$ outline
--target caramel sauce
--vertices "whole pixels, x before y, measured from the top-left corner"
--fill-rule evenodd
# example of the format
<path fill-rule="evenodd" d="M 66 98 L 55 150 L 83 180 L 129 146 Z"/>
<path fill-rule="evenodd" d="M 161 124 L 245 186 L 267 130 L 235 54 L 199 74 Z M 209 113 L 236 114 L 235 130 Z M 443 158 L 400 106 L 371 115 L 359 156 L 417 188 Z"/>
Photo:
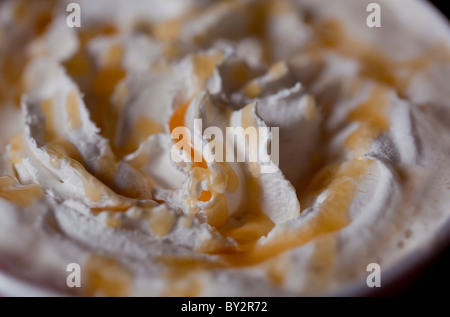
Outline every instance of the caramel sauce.
<path fill-rule="evenodd" d="M 251 248 L 259 238 L 265 235 L 275 226 L 268 216 L 263 213 L 259 205 L 261 200 L 260 193 L 260 189 L 257 178 L 251 178 L 247 185 L 250 193 L 250 200 L 249 207 L 244 212 L 238 213 L 228 220 L 226 201 L 226 196 L 223 194 L 216 194 L 217 205 L 207 211 L 208 217 L 207 222 L 220 229 L 223 236 L 231 237 L 238 242 L 238 246 L 239 250 L 245 250 Z M 253 118 L 254 108 L 254 104 L 246 106 L 242 113 L 242 125 L 244 129 L 257 125 Z M 169 124 L 171 130 L 180 125 L 180 121 L 184 124 L 184 118 L 189 102 L 176 110 Z M 225 169 L 227 177 L 227 184 L 233 192 L 239 186 L 237 177 L 232 169 L 226 164 L 221 164 Z M 204 167 L 194 165 L 192 169 L 196 174 L 194 178 L 200 181 L 209 176 L 210 172 Z M 208 191 L 202 191 L 198 200 L 203 201 L 210 201 L 212 193 Z M 251 163 L 251 167 L 255 177 L 259 175 L 257 167 L 257 163 Z M 255 148 L 251 149 L 255 152 Z M 235 225 L 236 221 L 239 225 Z"/>
<path fill-rule="evenodd" d="M 107 134 L 114 136 L 110 141 L 111 147 L 118 159 L 121 159 L 132 152 L 134 148 L 129 147 L 128 144 L 124 145 L 119 142 L 121 136 L 121 132 L 118 127 L 119 123 L 119 119 L 123 112 L 130 97 L 129 88 L 126 79 L 118 82 L 110 99 L 112 105 L 109 112 L 109 120 L 110 124 Z"/>
<path fill-rule="evenodd" d="M 122 68 L 112 67 L 99 70 L 95 75 L 91 83 L 89 94 L 87 98 L 91 99 L 96 101 L 96 107 L 92 113 L 92 118 L 97 124 L 102 131 L 103 135 L 111 139 L 113 136 L 113 131 L 112 126 L 109 130 L 107 127 L 108 125 L 109 113 L 111 106 L 110 97 L 119 81 L 125 77 L 125 72 Z"/>
<path fill-rule="evenodd" d="M 26 63 L 25 57 L 18 54 L 16 55 L 5 54 L 5 56 L 0 61 L 1 79 L 0 84 L 1 92 L 0 94 L 3 100 L 12 101 L 18 108 L 20 105 L 20 100 L 23 90 L 22 80 L 21 75 L 25 67 Z"/>
<path fill-rule="evenodd" d="M 64 65 L 67 71 L 73 78 L 77 79 L 85 77 L 89 75 L 90 74 L 91 62 L 89 58 L 89 56 L 87 52 L 82 50 L 77 50 L 77 51 L 69 60 L 64 63 Z"/>
<path fill-rule="evenodd" d="M 55 126 L 53 111 L 53 103 L 52 99 L 46 99 L 41 102 L 41 110 L 43 113 L 45 117 L 45 136 L 44 136 L 46 141 L 50 141 L 55 138 L 56 133 Z"/>
<path fill-rule="evenodd" d="M 347 120 L 351 121 L 370 122 L 373 126 L 377 127 L 381 131 L 385 131 L 389 130 L 389 118 L 387 112 L 387 108 L 389 103 L 388 94 L 389 91 L 388 88 L 382 85 L 375 85 L 368 100 L 360 105 L 349 113 Z"/>
<path fill-rule="evenodd" d="M 139 151 L 135 157 L 131 160 L 127 161 L 128 165 L 129 164 L 133 167 L 138 170 L 140 170 L 145 166 L 149 159 L 149 155 L 144 151 Z"/>
<path fill-rule="evenodd" d="M 115 131 L 117 124 L 117 116 L 114 112 L 113 106 L 110 98 L 116 86 L 125 76 L 125 72 L 122 68 L 121 64 L 121 60 L 123 56 L 123 47 L 114 44 L 106 54 L 105 59 L 105 64 L 98 70 L 88 54 L 87 46 L 90 41 L 97 36 L 106 35 L 111 35 L 117 33 L 117 27 L 108 24 L 91 28 L 87 28 L 81 29 L 78 33 L 80 44 L 80 48 L 69 60 L 64 63 L 68 73 L 76 82 L 82 91 L 85 92 L 85 99 L 88 105 L 91 105 L 90 112 L 91 118 L 101 130 L 101 134 L 111 140 L 114 140 Z"/>
<path fill-rule="evenodd" d="M 49 162 L 54 169 L 59 169 L 64 159 L 74 170 L 78 177 L 82 180 L 85 193 L 88 199 L 95 203 L 99 202 L 103 197 L 111 196 L 116 197 L 116 193 L 109 188 L 111 188 L 116 191 L 121 195 L 138 199 L 150 199 L 146 196 L 140 197 L 135 189 L 129 188 L 117 188 L 114 183 L 114 179 L 117 172 L 118 166 L 112 155 L 108 155 L 108 153 L 99 159 L 97 163 L 97 169 L 94 177 L 81 163 L 83 159 L 74 153 L 78 153 L 75 147 L 68 141 L 57 139 L 43 147 L 50 157 Z M 125 211 L 130 207 L 128 203 L 124 203 L 121 196 L 117 196 L 118 200 L 117 205 L 113 207 L 118 211 Z"/>
<path fill-rule="evenodd" d="M 56 129 L 55 117 L 53 109 L 53 102 L 50 98 L 42 101 L 40 106 L 45 118 L 45 131 L 44 138 L 47 143 L 44 148 L 48 151 L 52 151 L 55 156 L 50 162 L 54 168 L 59 168 L 59 163 L 55 162 L 65 156 L 69 157 L 79 162 L 83 162 L 83 157 L 76 147 L 69 141 L 64 139 L 63 136 L 59 135 Z M 77 98 L 79 94 L 74 90 L 68 96 L 66 104 L 66 108 L 68 115 L 67 125 L 68 124 L 73 127 L 77 127 L 81 122 L 79 115 L 79 107 Z M 58 153 L 58 158 L 56 153 Z"/>
<path fill-rule="evenodd" d="M 262 264 L 262 267 L 266 269 L 267 276 L 272 283 L 277 286 L 281 286 L 285 282 L 287 274 L 290 268 L 291 260 L 288 254 L 280 254 L 282 255 L 275 256 Z"/>
<path fill-rule="evenodd" d="M 169 129 L 171 133 L 175 128 L 180 127 L 185 127 L 185 116 L 190 103 L 192 99 L 190 99 L 184 104 L 176 109 L 175 110 L 169 122 Z M 204 169 L 208 169 L 208 166 L 201 153 L 196 154 L 196 150 L 193 145 L 192 140 L 188 139 L 188 148 L 182 149 L 189 154 L 190 154 L 190 158 L 192 162 L 192 168 L 199 167 Z M 194 158 L 201 157 L 201 162 L 195 162 Z M 174 139 L 174 142 L 180 142 L 181 138 L 177 139 Z M 185 135 L 184 138 L 188 138 Z"/>
<path fill-rule="evenodd" d="M 194 17 L 197 13 L 198 10 L 194 8 L 189 10 L 179 18 L 174 19 L 155 24 L 151 26 L 149 32 L 163 44 L 163 48 L 164 56 L 169 60 L 179 57 L 180 53 L 177 43 L 180 39 L 184 25 L 188 22 L 190 18 Z"/>
<path fill-rule="evenodd" d="M 180 257 L 171 257 L 167 256 L 158 259 L 158 263 L 163 264 L 166 270 L 165 275 L 168 284 L 164 293 L 163 296 L 175 296 L 192 297 L 201 295 L 202 290 L 202 283 L 198 276 L 203 272 L 207 272 L 214 268 L 215 268 L 221 265 L 216 262 L 211 262 L 199 259 Z"/>
<path fill-rule="evenodd" d="M 331 233 L 317 238 L 315 242 L 314 251 L 309 268 L 312 273 L 308 275 L 308 284 L 318 290 L 325 289 L 330 283 L 332 279 L 332 268 L 334 267 L 336 254 L 337 250 L 337 238 L 335 234 Z"/>
<path fill-rule="evenodd" d="M 114 187 L 114 179 L 116 175 L 119 168 L 119 164 L 110 151 L 106 151 L 96 162 L 96 169 L 95 176 L 107 183 L 109 187 Z"/>
<path fill-rule="evenodd" d="M 205 208 L 205 214 L 200 215 L 200 220 L 206 222 L 215 227 L 218 228 L 222 227 L 226 222 L 228 217 L 228 212 L 227 199 L 224 193 L 220 193 L 212 192 L 208 190 L 202 190 L 196 200 L 203 202 L 209 202 L 214 196 L 215 200 L 213 205 Z M 209 169 L 207 164 L 202 155 L 197 155 L 202 158 L 200 162 L 192 162 L 191 171 L 193 178 L 196 182 L 203 180 L 209 177 L 214 177 Z M 190 100 L 183 105 L 176 109 L 169 122 L 169 128 L 171 132 L 177 127 L 181 127 L 185 126 L 185 115 L 190 103 Z M 232 169 L 225 168 L 225 173 L 230 181 L 229 185 L 231 189 L 235 189 L 237 181 L 237 177 Z M 195 157 L 195 150 L 189 139 L 189 145 L 187 149 L 183 147 L 183 150 L 190 154 L 191 160 Z M 197 208 L 191 208 L 191 212 L 194 216 L 198 212 Z M 188 199 L 188 203 L 191 207 L 195 201 L 191 198 Z M 213 184 L 216 180 L 212 180 Z M 174 140 L 177 142 L 180 140 Z"/>
<path fill-rule="evenodd" d="M 66 104 L 67 118 L 66 124 L 69 130 L 77 130 L 81 128 L 82 124 L 79 111 L 79 103 L 78 99 L 79 99 L 78 93 L 74 88 L 69 94 L 67 98 Z"/>
<path fill-rule="evenodd" d="M 409 84 L 416 74 L 431 65 L 432 61 L 431 57 L 420 57 L 404 61 L 395 61 L 391 59 L 384 53 L 375 47 L 369 46 L 350 38 L 346 35 L 342 25 L 339 21 L 331 19 L 322 23 L 316 23 L 312 25 L 317 36 L 317 40 L 312 43 L 308 49 L 310 54 L 320 56 L 328 50 L 334 51 L 343 56 L 350 57 L 361 62 L 360 76 L 373 79 L 378 82 L 386 85 L 395 89 L 400 96 L 405 96 Z M 434 55 L 436 50 L 431 50 L 430 54 Z"/>
<path fill-rule="evenodd" d="M 228 220 L 225 226 L 220 229 L 222 236 L 226 237 L 230 237 L 238 243 L 238 247 L 233 252 L 239 251 L 239 252 L 251 250 L 260 238 L 267 235 L 271 231 L 274 226 L 274 224 L 270 218 L 265 214 L 263 212 L 260 205 L 261 199 L 261 191 L 258 178 L 249 178 L 247 181 L 248 199 L 248 206 L 234 214 Z"/>
<path fill-rule="evenodd" d="M 51 12 L 44 12 L 40 14 L 36 17 L 36 18 L 33 25 L 36 32 L 39 35 L 43 34 L 46 30 L 48 26 L 52 20 L 52 16 Z"/>
<path fill-rule="evenodd" d="M 270 49 L 266 49 L 268 45 L 267 44 L 266 36 L 267 28 L 267 21 L 271 14 L 271 8 L 270 1 L 255 1 L 250 4 L 249 9 L 246 13 L 248 20 L 248 32 L 250 36 L 253 36 L 259 39 L 264 48 L 263 53 L 263 58 L 266 62 L 272 59 L 272 57 L 270 53 Z"/>
<path fill-rule="evenodd" d="M 149 223 L 153 233 L 158 236 L 162 237 L 168 234 L 172 229 L 177 218 L 174 212 L 168 209 L 153 209 L 146 212 L 146 218 Z"/>
<path fill-rule="evenodd" d="M 89 177 L 84 179 L 83 178 L 84 190 L 87 197 L 87 198 L 93 202 L 99 202 L 105 194 L 103 190 L 98 187 L 98 183 L 94 177 Z"/>
<path fill-rule="evenodd" d="M 0 176 L 0 198 L 10 201 L 17 205 L 22 207 L 26 207 L 32 205 L 34 201 L 39 199 L 43 197 L 44 192 L 41 186 L 37 185 L 24 185 L 20 184 L 16 178 L 9 175 Z"/>
<path fill-rule="evenodd" d="M 15 6 L 13 12 L 13 16 L 15 20 L 21 21 L 26 19 L 29 13 L 30 9 L 29 4 L 28 6 L 27 1 L 23 0 L 18 0 L 15 4 Z"/>
<path fill-rule="evenodd" d="M 0 101 L 5 100 L 9 102 L 13 102 L 17 107 L 20 107 L 20 100 L 21 96 L 24 92 L 22 78 L 23 71 L 29 60 L 26 48 L 29 43 L 36 37 L 42 35 L 51 21 L 52 17 L 52 10 L 57 2 L 53 0 L 44 1 L 38 4 L 28 1 L 18 0 L 13 2 L 13 20 L 16 24 L 15 38 L 9 38 L 12 49 L 9 49 L 10 52 L 6 52 L 0 56 L 0 71 L 1 75 L 0 88 Z"/>
<path fill-rule="evenodd" d="M 200 211 L 194 205 L 196 201 L 205 202 L 210 202 L 214 197 L 214 204 L 204 207 L 203 213 L 198 214 L 201 221 L 206 222 L 215 227 L 220 228 L 227 222 L 228 214 L 228 205 L 226 196 L 221 189 L 224 185 L 231 193 L 236 191 L 239 185 L 237 176 L 231 167 L 225 163 L 218 163 L 221 168 L 221 173 L 212 172 L 201 154 L 197 153 L 197 157 L 201 157 L 201 162 L 193 162 L 190 169 L 191 179 L 188 187 L 188 191 L 190 198 L 188 198 L 188 204 L 192 215 L 196 215 Z M 172 132 L 176 127 L 185 127 L 185 117 L 190 101 L 177 108 L 169 121 L 169 130 Z M 196 153 L 190 139 L 187 145 L 183 145 L 183 150 L 190 154 L 191 159 L 196 157 Z M 197 195 L 197 187 L 199 183 L 208 179 L 210 186 L 210 190 L 202 190 Z M 174 142 L 179 142 L 181 138 L 179 139 Z"/>
<path fill-rule="evenodd" d="M 369 151 L 373 140 L 379 136 L 380 132 L 379 128 L 371 122 L 362 122 L 356 131 L 353 132 L 345 141 L 345 146 L 351 150 L 357 157 L 361 157 Z"/>
<path fill-rule="evenodd" d="M 30 25 L 37 35 L 42 35 L 52 20 L 52 16 L 51 12 L 57 2 L 53 0 L 48 0 L 41 3 L 39 7 L 32 5 L 30 5 L 28 1 L 19 0 L 15 4 L 13 12 L 14 20 L 26 23 Z"/>
<path fill-rule="evenodd" d="M 319 169 L 307 183 L 300 193 L 301 202 L 301 206 L 311 206 L 318 195 L 328 187 L 336 176 L 342 162 L 338 162 L 325 165 L 323 163 L 317 165 L 324 165 L 323 167 Z"/>
<path fill-rule="evenodd" d="M 124 51 L 123 47 L 119 44 L 114 44 L 108 50 L 104 60 L 105 65 L 104 63 L 103 67 L 108 68 L 112 68 L 121 67 L 121 63 L 124 55 Z"/>
<path fill-rule="evenodd" d="M 161 41 L 164 43 L 170 43 L 178 39 L 182 30 L 182 27 L 185 22 L 183 18 L 179 18 L 179 19 L 172 20 L 155 25 L 152 30 L 154 35 Z"/>
<path fill-rule="evenodd" d="M 308 121 L 312 121 L 316 118 L 317 114 L 317 110 L 316 103 L 313 97 L 306 97 L 308 98 L 307 103 L 307 105 L 304 111 L 304 118 Z"/>
<path fill-rule="evenodd" d="M 203 89 L 206 85 L 208 80 L 212 77 L 217 66 L 223 59 L 224 57 L 222 52 L 218 52 L 211 54 L 207 54 L 199 53 L 194 56 L 193 59 L 194 70 L 197 78 L 197 86 Z"/>
<path fill-rule="evenodd" d="M 212 193 L 209 191 L 202 190 L 201 194 L 198 199 L 200 201 L 205 202 L 209 201 L 212 197 Z"/>
<path fill-rule="evenodd" d="M 118 30 L 116 26 L 112 24 L 105 23 L 101 23 L 103 24 L 95 26 L 88 28 L 81 28 L 81 29 L 78 33 L 80 43 L 83 49 L 85 48 L 89 41 L 90 41 L 95 37 L 104 35 L 104 36 L 117 34 Z"/>
<path fill-rule="evenodd" d="M 192 99 L 189 99 L 187 102 L 180 106 L 173 112 L 172 116 L 169 121 L 169 129 L 171 133 L 176 128 L 185 126 L 185 116 L 190 103 Z"/>
<path fill-rule="evenodd" d="M 244 86 L 243 91 L 246 96 L 250 98 L 256 98 L 260 96 L 262 92 L 262 89 L 259 84 L 255 81 L 252 81 L 250 82 Z"/>
<path fill-rule="evenodd" d="M 350 221 L 348 214 L 349 207 L 358 189 L 358 183 L 372 167 L 373 161 L 365 159 L 360 160 L 356 159 L 340 166 L 327 188 L 327 197 L 314 217 L 310 218 L 307 223 L 298 228 L 292 228 L 286 227 L 281 229 L 282 233 L 264 243 L 253 243 L 245 252 L 235 252 L 225 255 L 224 258 L 230 266 L 246 266 L 253 265 L 286 251 L 300 246 L 324 234 L 337 231 L 348 225 Z"/>
<path fill-rule="evenodd" d="M 375 85 L 369 98 L 366 102 L 364 102 L 350 112 L 347 117 L 347 121 L 360 122 L 358 129 L 351 134 L 345 141 L 345 146 L 354 152 L 357 157 L 362 157 L 369 150 L 372 143 L 382 132 L 389 130 L 389 118 L 387 112 L 387 108 L 389 104 L 388 93 L 388 89 L 382 85 Z"/>
<path fill-rule="evenodd" d="M 85 292 L 87 296 L 98 296 L 121 297 L 130 295 L 130 289 L 132 278 L 131 273 L 115 260 L 98 255 L 92 255 L 88 260 L 84 268 L 86 284 Z"/>
<path fill-rule="evenodd" d="M 242 113 L 241 117 L 242 127 L 244 130 L 250 127 L 256 127 L 257 125 L 254 117 L 255 107 L 255 103 L 253 103 L 246 106 L 242 109 Z"/>
<path fill-rule="evenodd" d="M 194 222 L 193 218 L 188 216 L 182 216 L 181 218 L 180 216 L 179 223 L 185 228 L 191 228 L 193 226 Z"/>
<path fill-rule="evenodd" d="M 237 60 L 231 64 L 227 64 L 227 67 L 220 70 L 222 76 L 226 77 L 230 77 L 230 81 L 226 82 L 223 88 L 225 91 L 232 92 L 236 91 L 242 88 L 244 92 L 248 92 L 251 96 L 252 94 L 256 97 L 261 93 L 257 91 L 259 86 L 257 87 L 251 87 L 247 88 L 247 85 L 251 86 L 252 79 L 263 74 L 263 71 L 252 69 L 245 61 Z"/>
<path fill-rule="evenodd" d="M 163 128 L 158 122 L 151 118 L 146 116 L 140 116 L 133 127 L 132 132 L 127 143 L 123 148 L 122 151 L 127 154 L 132 153 L 138 149 L 141 143 L 147 139 L 151 135 L 163 132 Z"/>
<path fill-rule="evenodd" d="M 103 196 L 107 194 L 105 186 L 92 175 L 88 172 L 86 170 L 80 163 L 74 160 L 66 158 L 72 167 L 78 175 L 78 176 L 83 182 L 84 190 L 87 198 L 93 202 L 99 202 Z M 61 160 L 65 157 L 56 152 L 50 151 L 46 151 L 52 156 L 56 155 L 57 160 Z"/>
<path fill-rule="evenodd" d="M 111 228 L 120 228 L 122 225 L 122 220 L 118 218 L 113 215 L 112 216 L 108 216 L 105 220 L 106 225 Z"/>
<path fill-rule="evenodd" d="M 13 137 L 10 142 L 10 158 L 13 165 L 20 164 L 22 163 L 22 157 L 20 154 L 24 153 L 25 148 L 24 141 L 22 135 L 19 134 L 14 136 Z"/>
<path fill-rule="evenodd" d="M 73 76 L 86 93 L 87 104 L 96 105 L 94 109 L 90 109 L 92 119 L 100 129 L 102 134 L 113 141 L 117 124 L 118 114 L 110 99 L 112 93 L 119 81 L 126 75 L 121 66 L 124 51 L 121 45 L 112 45 L 104 57 L 105 61 L 103 68 L 96 70 L 93 63 L 88 56 L 87 45 L 95 36 L 114 34 L 118 30 L 114 27 L 108 25 L 100 28 L 84 29 L 78 33 L 81 47 L 73 57 L 65 63 L 68 73 Z M 115 177 L 118 168 L 118 164 L 112 152 L 108 151 L 99 158 L 93 171 L 98 179 L 120 194 L 138 199 L 148 199 L 150 194 L 138 193 L 132 188 L 119 188 L 115 183 Z M 46 115 L 46 139 L 49 143 L 48 147 L 78 161 L 83 162 L 82 158 L 69 141 L 62 140 L 61 136 L 56 135 L 54 128 L 54 119 L 50 101 L 46 101 L 43 105 L 43 110 Z M 79 111 L 79 97 L 76 90 L 69 95 L 66 105 L 66 109 L 68 114 L 67 125 L 69 129 L 79 129 L 82 124 Z M 88 177 L 85 181 L 85 189 L 91 201 L 98 202 L 105 193 L 95 189 L 98 185 Z M 137 128 L 148 134 L 148 121 L 141 120 Z M 132 139 L 130 147 L 133 152 L 136 141 Z M 121 157 L 127 154 L 121 149 L 117 152 Z"/>
<path fill-rule="evenodd" d="M 284 62 L 280 62 L 273 64 L 269 69 L 268 74 L 272 82 L 280 79 L 287 74 L 289 70 L 288 69 L 287 64 Z"/>
<path fill-rule="evenodd" d="M 92 207 L 90 209 L 93 214 L 96 215 L 100 213 L 105 211 L 114 212 L 121 212 L 123 213 L 129 210 L 131 206 L 130 205 L 122 204 L 117 204 L 119 205 L 112 206 Z M 149 207 L 150 208 L 152 206 L 145 206 L 144 204 L 143 208 Z"/>
<path fill-rule="evenodd" d="M 226 163 L 222 162 L 221 162 L 219 163 L 218 163 L 222 168 L 226 177 L 227 186 L 226 188 L 227 192 L 232 193 L 236 192 L 239 187 L 239 180 L 236 174 L 230 165 Z"/>
<path fill-rule="evenodd" d="M 78 150 L 75 145 L 73 145 L 70 141 L 62 140 L 64 139 L 55 138 L 57 139 L 52 139 L 48 144 L 44 146 L 44 148 L 47 152 L 51 151 L 54 153 L 58 153 L 58 159 L 62 159 L 62 158 L 66 157 L 79 162 L 84 162 L 83 158 L 81 154 Z M 56 166 L 56 162 L 54 165 Z"/>
<path fill-rule="evenodd" d="M 286 62 L 279 62 L 272 65 L 268 70 L 267 75 L 271 81 L 276 81 L 280 79 L 288 73 L 288 68 Z M 258 79 L 254 79 L 248 82 L 243 88 L 243 92 L 247 97 L 251 98 L 255 98 L 259 97 L 262 93 L 262 88 L 258 82 Z"/>
<path fill-rule="evenodd" d="M 84 190 L 87 198 L 93 202 L 99 202 L 103 197 L 110 194 L 110 190 L 94 176 L 90 174 L 78 160 L 72 158 L 67 152 L 65 147 L 58 146 L 57 143 L 52 143 L 45 146 L 44 148 L 50 157 L 50 165 L 54 168 L 59 168 L 62 160 L 66 160 L 74 170 L 79 178 L 83 181 Z"/>
<path fill-rule="evenodd" d="M 258 177 L 260 174 L 260 167 L 257 161 L 258 154 L 259 136 L 256 132 L 256 140 L 249 141 L 250 135 L 246 134 L 247 141 L 249 148 L 248 147 L 250 163 L 249 164 L 250 171 L 253 177 Z M 242 110 L 241 121 L 243 130 L 247 130 L 247 128 L 256 128 L 257 124 L 254 116 L 255 110 L 255 102 L 246 106 Z"/>
<path fill-rule="evenodd" d="M 227 222 L 228 216 L 228 204 L 226 195 L 223 193 L 213 193 L 215 198 L 213 205 L 205 208 L 206 215 L 206 219 L 204 221 L 218 229 L 219 229 Z M 201 216 L 199 220 L 203 220 Z"/>
<path fill-rule="evenodd" d="M 107 151 L 96 161 L 95 177 L 117 193 L 126 197 L 130 197 L 136 199 L 142 200 L 151 199 L 151 192 L 152 185 L 150 181 L 146 181 L 146 191 L 142 188 L 137 189 L 137 188 L 131 186 L 121 187 L 117 186 L 115 180 L 116 176 L 119 169 L 119 164 L 117 160 L 111 151 Z M 141 179 L 147 180 L 147 177 L 144 175 L 140 175 Z"/>

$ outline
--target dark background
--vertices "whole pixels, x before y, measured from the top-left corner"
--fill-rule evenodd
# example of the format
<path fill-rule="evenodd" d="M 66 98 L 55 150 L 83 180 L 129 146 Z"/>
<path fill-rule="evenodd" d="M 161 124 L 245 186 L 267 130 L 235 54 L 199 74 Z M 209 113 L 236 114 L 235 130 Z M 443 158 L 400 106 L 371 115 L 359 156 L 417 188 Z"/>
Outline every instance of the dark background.
<path fill-rule="evenodd" d="M 426 266 L 423 271 L 416 276 L 411 278 L 409 285 L 405 285 L 402 290 L 394 291 L 388 294 L 379 294 L 382 295 L 415 296 L 442 296 L 446 294 L 443 292 L 450 283 L 450 245 L 430 263 Z M 438 1 L 430 1 L 444 14 L 450 19 L 449 10 L 445 7 L 450 5 L 450 1 L 446 0 Z"/>
<path fill-rule="evenodd" d="M 448 17 L 449 17 L 449 10 L 445 8 L 445 4 L 447 3 L 447 8 L 450 4 L 448 0 L 432 0 L 429 2 L 431 2 L 442 12 Z"/>

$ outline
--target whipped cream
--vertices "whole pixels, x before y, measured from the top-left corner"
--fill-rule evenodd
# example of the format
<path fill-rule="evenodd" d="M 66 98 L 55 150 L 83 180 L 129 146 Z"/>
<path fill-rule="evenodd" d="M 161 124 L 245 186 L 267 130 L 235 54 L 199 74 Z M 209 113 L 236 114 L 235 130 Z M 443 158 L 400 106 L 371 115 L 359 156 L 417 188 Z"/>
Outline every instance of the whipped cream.
<path fill-rule="evenodd" d="M 4 1 L 0 6 L 0 155 L 0 265 L 9 273 L 48 289 L 78 295 L 139 296 L 255 296 L 331 294 L 365 282 L 367 264 L 375 262 L 388 272 L 418 250 L 432 247 L 435 239 L 449 217 L 450 166 L 449 93 L 445 83 L 450 79 L 450 30 L 424 1 L 379 1 L 383 10 L 383 27 L 370 30 L 365 23 L 367 1 L 156 1 L 79 1 L 82 11 L 82 28 L 69 28 L 65 23 L 67 2 Z M 279 162 L 269 161 L 273 173 L 262 173 L 263 163 L 248 160 L 251 149 L 244 143 L 233 144 L 234 153 L 244 153 L 245 162 L 189 162 L 185 152 L 177 164 L 170 155 L 176 141 L 170 135 L 176 127 L 185 126 L 197 142 L 208 142 L 195 133 L 194 121 L 201 120 L 203 130 L 216 126 L 226 135 L 226 127 L 279 127 Z M 67 288 L 67 264 L 80 263 L 83 277 L 82 288 Z M 268 134 L 257 141 L 267 149 L 274 135 Z"/>

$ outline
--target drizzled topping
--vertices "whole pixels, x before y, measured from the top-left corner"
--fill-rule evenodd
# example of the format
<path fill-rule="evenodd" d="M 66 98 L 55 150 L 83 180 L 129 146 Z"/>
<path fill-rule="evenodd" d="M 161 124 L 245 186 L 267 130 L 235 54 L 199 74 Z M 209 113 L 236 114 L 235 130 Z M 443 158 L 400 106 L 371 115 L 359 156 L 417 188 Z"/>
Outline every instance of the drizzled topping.
<path fill-rule="evenodd" d="M 55 263 L 78 262 L 86 269 L 86 286 L 79 291 L 88 295 L 222 295 L 307 294 L 335 290 L 339 285 L 356 281 L 365 274 L 364 263 L 379 262 L 394 264 L 418 245 L 423 218 L 433 218 L 433 230 L 446 218 L 437 206 L 434 213 L 423 207 L 444 197 L 431 195 L 420 184 L 430 183 L 440 155 L 447 158 L 440 145 L 448 142 L 448 131 L 436 114 L 440 111 L 448 116 L 447 99 L 435 97 L 439 80 L 450 78 L 447 44 L 439 35 L 426 46 L 408 45 L 408 50 L 392 52 L 377 48 L 370 38 L 365 41 L 348 29 L 349 24 L 341 15 L 360 4 L 347 2 L 334 18 L 323 4 L 309 1 L 132 1 L 79 1 L 84 15 L 82 29 L 66 27 L 64 2 L 45 1 L 41 8 L 25 1 L 5 1 L 0 8 L 0 142 L 4 147 L 0 164 L 0 204 L 8 206 L 2 218 L 9 219 L 10 228 L 39 228 L 35 243 L 55 257 Z M 14 249 L 0 242 L 0 254 L 17 254 L 39 264 L 45 274 L 49 267 L 35 252 L 26 255 L 33 237 L 27 235 L 25 242 Z M 391 246 L 407 227 L 417 230 L 417 238 L 402 243 L 402 250 Z M 210 141 L 226 159 L 222 161 L 205 156 L 204 149 Z M 241 128 L 236 136 L 244 142 L 229 142 L 228 128 Z M 256 135 L 254 143 L 244 131 L 253 128 L 271 132 Z M 431 126 L 446 136 L 433 144 Z M 419 35 L 413 32 L 401 40 L 413 44 Z M 215 126 L 226 139 L 207 131 Z M 418 222 L 403 222 L 413 213 Z M 60 266 L 58 274 L 65 275 L 65 266 Z M 28 218 L 13 215 L 31 213 Z M 388 5 L 390 15 L 398 14 Z M 188 139 L 178 131 L 188 131 Z M 448 163 L 442 177 L 449 173 Z"/>

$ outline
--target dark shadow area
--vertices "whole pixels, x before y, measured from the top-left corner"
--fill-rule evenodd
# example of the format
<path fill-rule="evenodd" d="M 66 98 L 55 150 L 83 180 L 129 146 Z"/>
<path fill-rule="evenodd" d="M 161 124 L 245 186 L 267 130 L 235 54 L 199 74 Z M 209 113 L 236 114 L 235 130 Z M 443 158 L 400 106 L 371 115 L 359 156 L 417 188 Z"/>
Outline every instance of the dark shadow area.
<path fill-rule="evenodd" d="M 402 290 L 401 290 L 389 295 L 407 296 L 443 296 L 442 291 L 450 282 L 450 272 L 447 271 L 450 267 L 450 246 L 448 246 L 437 258 L 424 268 L 424 270 L 416 276 L 412 278 L 411 284 Z M 445 15 L 449 18 L 448 1 L 439 1 L 435 0 L 431 2 Z"/>

